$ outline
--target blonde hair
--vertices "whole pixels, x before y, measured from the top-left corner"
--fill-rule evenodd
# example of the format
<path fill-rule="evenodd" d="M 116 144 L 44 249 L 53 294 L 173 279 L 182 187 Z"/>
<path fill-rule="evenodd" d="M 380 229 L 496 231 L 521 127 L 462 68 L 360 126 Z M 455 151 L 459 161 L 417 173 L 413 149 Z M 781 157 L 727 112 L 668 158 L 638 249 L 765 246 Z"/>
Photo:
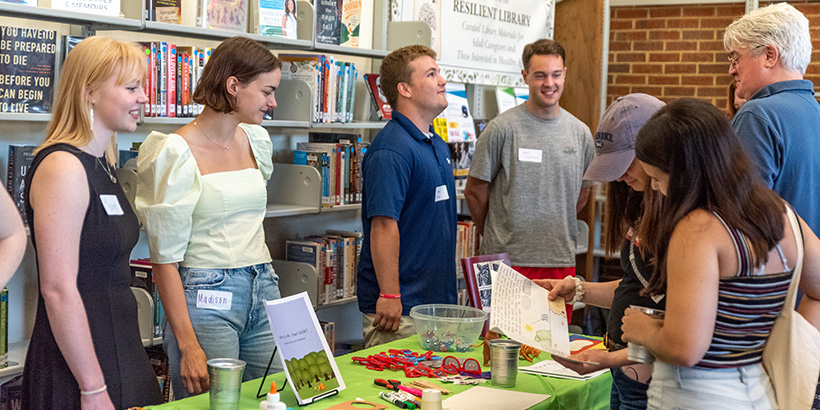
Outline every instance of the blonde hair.
<path fill-rule="evenodd" d="M 37 148 L 36 152 L 58 143 L 65 143 L 78 147 L 88 145 L 93 138 L 88 97 L 88 91 L 97 91 L 113 74 L 117 76 L 115 84 L 119 86 L 131 81 L 144 79 L 147 72 L 146 55 L 133 43 L 106 37 L 94 36 L 85 39 L 75 46 L 67 56 L 62 67 L 54 111 L 43 143 Z M 116 133 L 114 133 L 104 155 L 110 164 L 114 164 L 116 157 Z"/>

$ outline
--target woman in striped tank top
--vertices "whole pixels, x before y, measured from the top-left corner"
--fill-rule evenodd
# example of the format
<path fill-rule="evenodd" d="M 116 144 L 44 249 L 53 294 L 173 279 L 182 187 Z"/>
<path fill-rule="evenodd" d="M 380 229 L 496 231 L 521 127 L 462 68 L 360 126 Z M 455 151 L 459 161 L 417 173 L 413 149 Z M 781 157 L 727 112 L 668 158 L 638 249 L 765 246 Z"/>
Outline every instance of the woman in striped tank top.
<path fill-rule="evenodd" d="M 624 340 L 645 346 L 656 358 L 648 395 L 648 409 L 777 409 L 771 383 L 761 363 L 761 356 L 776 316 L 783 306 L 797 256 L 795 234 L 787 216 L 785 202 L 766 187 L 743 152 L 724 113 L 708 103 L 692 99 L 684 99 L 672 103 L 658 111 L 639 132 L 636 143 L 636 155 L 651 180 L 652 187 L 666 196 L 663 211 L 657 221 L 643 220 L 657 229 L 645 239 L 656 258 L 655 271 L 647 289 L 648 294 L 666 294 L 666 315 L 664 320 L 653 319 L 633 309 L 627 309 L 622 326 Z M 813 325 L 820 327 L 820 241 L 805 223 L 800 219 L 805 249 L 801 287 L 804 294 L 799 310 Z"/>

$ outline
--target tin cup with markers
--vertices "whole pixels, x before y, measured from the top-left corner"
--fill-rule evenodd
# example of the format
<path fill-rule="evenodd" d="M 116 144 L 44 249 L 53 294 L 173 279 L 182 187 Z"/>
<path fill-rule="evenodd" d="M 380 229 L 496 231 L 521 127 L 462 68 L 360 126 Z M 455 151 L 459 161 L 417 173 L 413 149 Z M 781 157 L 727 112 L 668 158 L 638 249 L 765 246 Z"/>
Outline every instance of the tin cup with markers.
<path fill-rule="evenodd" d="M 491 360 L 491 381 L 493 385 L 504 387 L 515 387 L 518 367 L 518 361 L 521 343 L 507 339 L 494 339 L 489 341 Z"/>
<path fill-rule="evenodd" d="M 628 350 L 627 354 L 630 361 L 642 363 L 651 363 L 654 361 L 654 357 L 644 346 L 631 342 L 627 343 Z M 637 310 L 651 317 L 658 319 L 664 319 L 664 311 L 662 310 L 652 308 L 633 305 L 630 305 L 630 308 Z"/>
<path fill-rule="evenodd" d="M 243 378 L 243 374 L 246 362 L 241 360 L 228 358 L 217 358 L 206 361 L 210 382 L 209 396 L 210 402 L 210 410 L 236 410 L 239 406 L 241 385 Z"/>

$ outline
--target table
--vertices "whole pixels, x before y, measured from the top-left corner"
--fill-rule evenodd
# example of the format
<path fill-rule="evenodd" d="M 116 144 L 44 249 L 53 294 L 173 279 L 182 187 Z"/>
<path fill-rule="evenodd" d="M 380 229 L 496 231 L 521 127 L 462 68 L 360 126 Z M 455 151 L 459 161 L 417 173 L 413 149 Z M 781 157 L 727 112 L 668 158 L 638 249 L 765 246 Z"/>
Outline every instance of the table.
<path fill-rule="evenodd" d="M 608 373 L 588 381 L 577 381 L 531 375 L 518 372 L 516 386 L 508 390 L 552 395 L 547 399 L 530 409 L 609 409 L 611 377 Z M 303 408 L 321 410 L 336 404 L 352 400 L 358 397 L 397 409 L 377 397 L 379 391 L 387 391 L 373 384 L 375 378 L 393 378 L 405 383 L 409 381 L 401 371 L 373 371 L 352 362 L 351 356 L 367 356 L 391 349 L 410 349 L 417 352 L 423 352 L 416 336 L 406 338 L 342 356 L 336 357 L 339 370 L 347 387 L 338 394 L 318 401 Z M 209 398 L 207 393 L 185 399 L 148 408 L 159 410 L 209 410 Z M 261 399 L 255 398 L 261 379 L 243 382 L 239 410 L 258 410 Z M 460 359 L 473 357 L 483 363 L 482 348 L 474 348 L 473 352 L 461 353 L 438 353 L 442 356 L 452 355 Z M 294 409 L 298 408 L 296 399 L 290 386 L 281 391 L 281 400 Z M 427 379 L 450 390 L 455 394 L 465 391 L 474 386 L 445 384 L 433 379 Z M 271 380 L 275 380 L 278 386 L 282 386 L 285 378 L 284 372 L 266 378 L 263 392 L 269 392 Z M 550 355 L 543 353 L 534 361 L 547 360 Z M 529 362 L 520 359 L 519 367 L 528 366 Z M 480 385 L 496 388 L 489 382 Z M 443 395 L 444 400 L 453 395 Z M 487 367 L 482 367 L 482 371 L 489 371 Z M 507 389 L 499 388 L 502 392 Z"/>

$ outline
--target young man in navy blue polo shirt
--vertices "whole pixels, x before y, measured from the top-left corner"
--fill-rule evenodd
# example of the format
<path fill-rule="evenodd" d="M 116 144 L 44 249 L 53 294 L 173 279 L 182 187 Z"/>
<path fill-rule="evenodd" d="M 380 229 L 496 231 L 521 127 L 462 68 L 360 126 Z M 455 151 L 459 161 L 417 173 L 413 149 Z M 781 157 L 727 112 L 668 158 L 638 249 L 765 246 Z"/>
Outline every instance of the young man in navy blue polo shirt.
<path fill-rule="evenodd" d="M 456 304 L 455 240 L 457 227 L 454 182 L 448 146 L 431 128 L 432 120 L 447 107 L 444 80 L 435 61 L 436 53 L 427 47 L 415 45 L 393 51 L 383 60 L 380 70 L 380 87 L 392 109 L 392 119 L 373 140 L 363 161 L 363 189 L 362 220 L 364 237 L 357 278 L 359 308 L 363 315 L 363 333 L 367 347 L 414 335 L 413 320 L 408 316 L 412 306 L 431 303 Z"/>

